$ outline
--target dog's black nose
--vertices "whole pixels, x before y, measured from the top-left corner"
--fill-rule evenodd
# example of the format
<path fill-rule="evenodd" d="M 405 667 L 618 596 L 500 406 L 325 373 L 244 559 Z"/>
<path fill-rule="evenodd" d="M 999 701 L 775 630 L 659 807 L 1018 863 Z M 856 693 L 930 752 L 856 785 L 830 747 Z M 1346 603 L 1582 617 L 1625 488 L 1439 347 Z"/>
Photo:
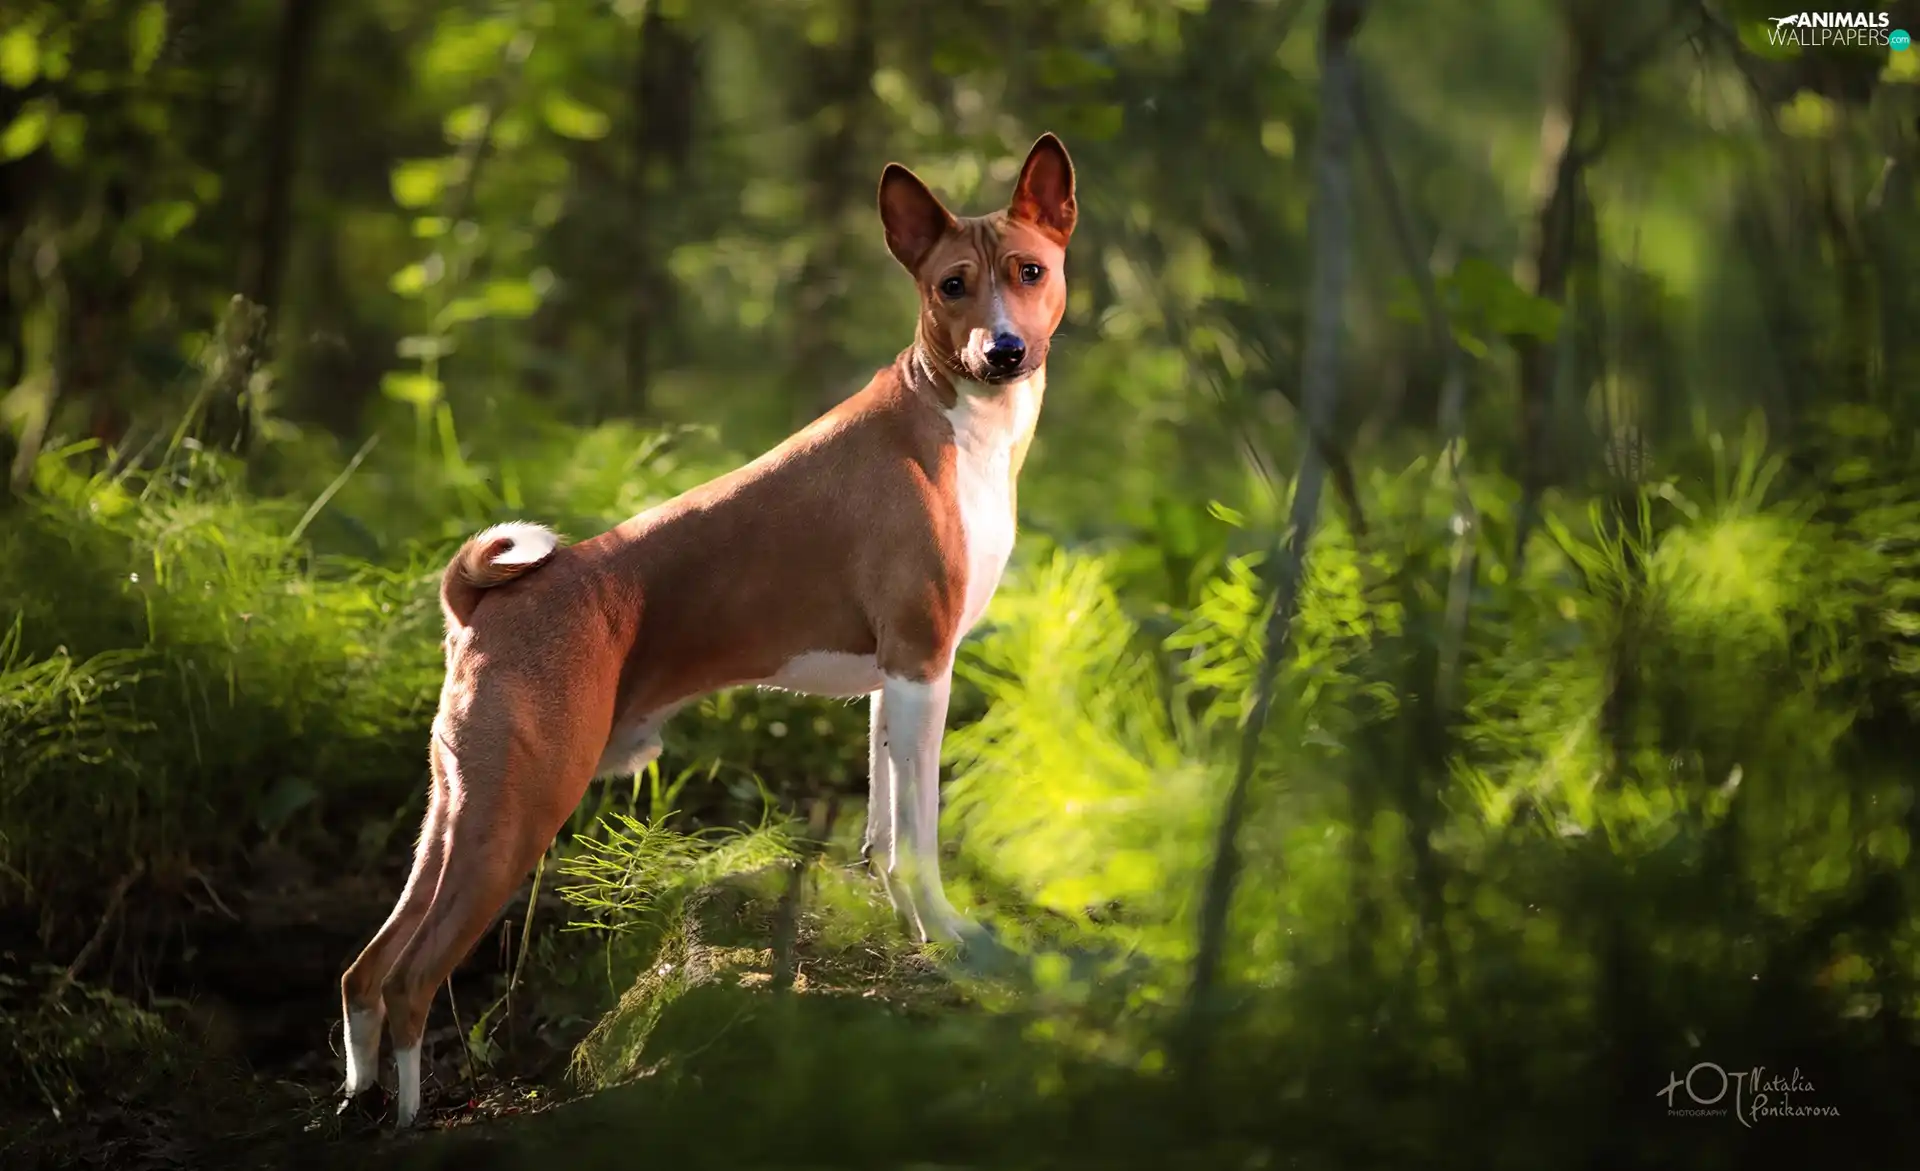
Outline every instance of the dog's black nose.
<path fill-rule="evenodd" d="M 1025 355 L 1026 347 L 1019 337 L 1005 333 L 998 334 L 984 355 L 988 364 L 996 372 L 1008 372 L 1018 367 Z"/>

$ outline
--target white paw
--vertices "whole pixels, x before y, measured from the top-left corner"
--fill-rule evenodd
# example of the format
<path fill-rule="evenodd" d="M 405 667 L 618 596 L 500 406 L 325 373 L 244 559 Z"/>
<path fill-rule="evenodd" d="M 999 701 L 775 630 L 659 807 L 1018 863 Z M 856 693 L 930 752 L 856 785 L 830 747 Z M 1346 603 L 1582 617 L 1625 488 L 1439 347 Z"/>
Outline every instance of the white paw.
<path fill-rule="evenodd" d="M 362 1010 L 356 1010 L 348 1013 L 345 1024 L 346 1073 L 340 1092 L 347 1097 L 353 1097 L 372 1087 L 377 1079 L 381 1020 L 379 1014 Z"/>
<path fill-rule="evenodd" d="M 926 941 L 963 947 L 990 938 L 985 928 L 962 914 L 950 905 L 942 905 L 925 918 Z"/>
<path fill-rule="evenodd" d="M 409 1048 L 397 1048 L 395 1052 L 398 1081 L 396 1093 L 396 1125 L 401 1128 L 409 1127 L 417 1116 L 420 1106 L 420 1050 L 417 1045 Z"/>

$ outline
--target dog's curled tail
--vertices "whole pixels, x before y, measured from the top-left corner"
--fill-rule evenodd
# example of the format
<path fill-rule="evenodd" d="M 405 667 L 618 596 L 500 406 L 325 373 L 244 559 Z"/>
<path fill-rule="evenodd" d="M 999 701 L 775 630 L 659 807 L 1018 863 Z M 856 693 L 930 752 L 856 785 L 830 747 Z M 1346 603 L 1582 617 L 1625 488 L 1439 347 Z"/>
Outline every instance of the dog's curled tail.
<path fill-rule="evenodd" d="M 547 562 L 559 547 L 558 535 L 542 525 L 526 522 L 507 522 L 487 528 L 465 542 L 451 560 L 441 580 L 441 605 L 451 628 L 467 627 L 484 591 L 523 576 Z"/>

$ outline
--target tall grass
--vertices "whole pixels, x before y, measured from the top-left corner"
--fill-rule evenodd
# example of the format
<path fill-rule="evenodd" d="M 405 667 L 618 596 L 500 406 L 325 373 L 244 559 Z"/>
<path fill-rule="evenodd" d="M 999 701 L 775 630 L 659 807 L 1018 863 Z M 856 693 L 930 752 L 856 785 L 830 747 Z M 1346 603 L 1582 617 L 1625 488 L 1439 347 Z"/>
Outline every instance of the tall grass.
<path fill-rule="evenodd" d="M 18 600 L 5 674 L 10 718 L 0 736 L 42 742 L 42 751 L 0 762 L 0 851 L 15 894 L 40 902 L 97 887 L 136 863 L 185 868 L 218 858 L 240 844 L 357 801 L 392 800 L 396 785 L 420 773 L 416 735 L 435 690 L 434 623 L 424 559 L 389 568 L 321 556 L 287 538 L 301 511 L 297 501 L 253 498 L 232 465 L 210 453 L 194 452 L 146 477 L 88 475 L 76 449 L 45 456 L 36 467 L 35 490 L 0 526 L 0 594 Z"/>
<path fill-rule="evenodd" d="M 1592 1094 L 1650 1097 L 1669 1066 L 1816 1063 L 1835 1093 L 1874 1103 L 1893 1037 L 1920 1016 L 1910 743 L 1920 706 L 1920 515 L 1911 467 L 1886 432 L 1834 427 L 1812 475 L 1769 457 L 1759 436 L 1709 444 L 1699 476 L 1551 503 L 1544 533 L 1517 575 L 1502 553 L 1503 481 L 1470 485 L 1485 524 L 1456 705 L 1441 705 L 1438 673 L 1453 544 L 1451 483 L 1426 460 L 1364 484 L 1371 524 L 1364 539 L 1335 524 L 1317 538 L 1294 643 L 1259 762 L 1226 970 L 1238 1043 L 1221 1057 L 1215 1122 L 1252 1134 L 1319 1101 L 1362 1103 L 1330 1122 L 1360 1150 L 1411 1159 L 1444 1136 L 1488 1167 L 1601 1148 L 1632 1156 Z M 582 536 L 711 472 L 697 436 L 539 427 L 496 418 L 463 441 L 444 426 L 435 464 L 372 450 L 343 479 L 341 455 L 292 442 L 269 480 L 190 447 L 151 472 L 102 476 L 77 448 L 42 459 L 32 493 L 0 521 L 0 595 L 19 600 L 0 643 L 0 889 L 10 904 L 84 909 L 135 867 L 172 878 L 225 863 L 270 837 L 366 863 L 400 856 L 425 774 L 420 752 L 440 673 L 433 582 L 454 540 L 502 515 L 536 516 Z M 946 804 L 955 896 L 1033 956 L 1040 999 L 971 988 L 974 1005 L 1017 1010 L 982 1030 L 1020 1029 L 1005 1066 L 1018 1081 L 1091 1066 L 1155 1085 L 1192 952 L 1195 902 L 1259 650 L 1262 601 L 1235 510 L 1217 507 L 1192 581 L 1156 578 L 1134 554 L 1029 547 L 961 661 Z M 751 693 L 716 698 L 674 726 L 666 763 L 695 782 L 643 813 L 643 785 L 608 789 L 581 813 L 556 875 L 582 922 L 629 928 L 620 975 L 632 985 L 581 1050 L 575 1071 L 601 1086 L 722 1042 L 740 1007 L 715 974 L 762 965 L 762 876 L 792 848 L 781 818 L 743 835 L 699 830 L 763 813 L 766 782 L 786 796 L 860 783 L 863 719 L 853 706 Z M 819 893 L 802 944 L 835 958 L 843 986 L 879 990 L 919 969 L 871 941 L 886 925 L 870 889 L 813 866 Z M 1528 1093 L 1528 1123 L 1501 1136 L 1461 1129 L 1494 1074 Z M 874 1023 L 875 1061 L 922 1061 L 927 1049 Z M 712 939 L 704 899 L 728 888 L 735 930 Z M 779 1033 L 797 1067 L 826 1039 Z M 967 1076 L 994 1077 L 984 1049 Z"/>

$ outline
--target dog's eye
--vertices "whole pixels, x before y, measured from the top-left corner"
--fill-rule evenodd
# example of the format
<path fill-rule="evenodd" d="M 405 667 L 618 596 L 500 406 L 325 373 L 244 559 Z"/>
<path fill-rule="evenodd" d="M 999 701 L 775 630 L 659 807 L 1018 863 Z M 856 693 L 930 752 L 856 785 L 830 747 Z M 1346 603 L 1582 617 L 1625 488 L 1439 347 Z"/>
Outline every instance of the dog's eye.
<path fill-rule="evenodd" d="M 940 292 L 949 299 L 956 299 L 964 295 L 966 291 L 966 287 L 964 279 L 958 276 L 950 276 L 942 281 L 939 286 Z"/>
<path fill-rule="evenodd" d="M 1045 273 L 1042 267 L 1036 264 L 1027 263 L 1020 266 L 1019 275 L 1022 282 L 1029 285 L 1037 283 Z"/>

